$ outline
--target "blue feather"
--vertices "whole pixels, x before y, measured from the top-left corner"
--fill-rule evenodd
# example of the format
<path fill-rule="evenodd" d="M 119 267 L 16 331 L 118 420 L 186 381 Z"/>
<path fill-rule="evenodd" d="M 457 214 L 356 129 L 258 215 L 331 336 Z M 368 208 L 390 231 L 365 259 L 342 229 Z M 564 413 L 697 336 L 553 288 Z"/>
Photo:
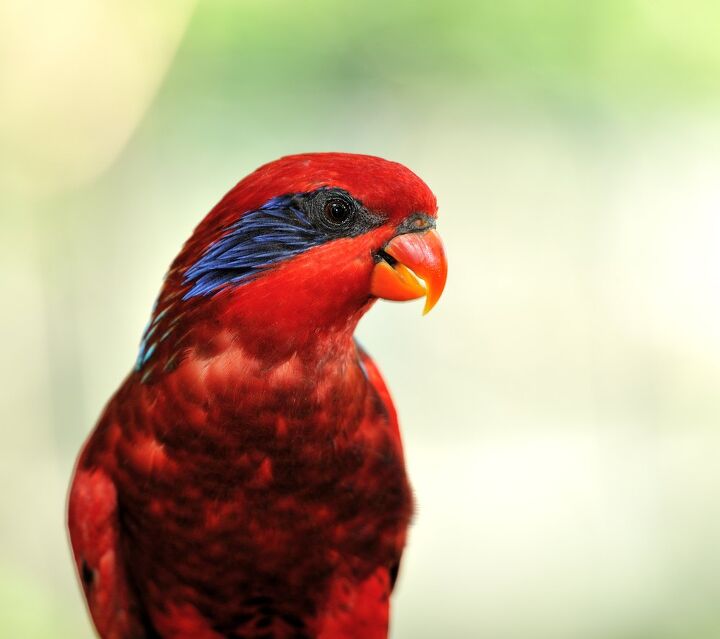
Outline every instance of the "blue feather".
<path fill-rule="evenodd" d="M 334 238 L 314 226 L 300 206 L 298 199 L 302 194 L 275 197 L 258 209 L 244 214 L 239 221 L 229 226 L 226 233 L 207 249 L 197 262 L 186 270 L 184 281 L 191 286 L 184 296 L 184 300 L 197 296 L 213 294 L 227 285 L 244 283 L 270 267 Z"/>

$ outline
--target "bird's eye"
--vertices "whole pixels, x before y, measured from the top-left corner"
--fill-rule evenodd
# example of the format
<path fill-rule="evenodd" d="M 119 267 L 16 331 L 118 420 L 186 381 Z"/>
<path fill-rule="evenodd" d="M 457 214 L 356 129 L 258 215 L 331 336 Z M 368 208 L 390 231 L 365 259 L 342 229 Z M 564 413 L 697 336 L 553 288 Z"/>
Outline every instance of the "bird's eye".
<path fill-rule="evenodd" d="M 328 200 L 323 207 L 323 214 L 327 222 L 334 226 L 343 226 L 351 219 L 353 212 L 353 207 L 351 203 L 341 198 L 334 197 Z"/>
<path fill-rule="evenodd" d="M 311 221 L 317 229 L 332 237 L 340 237 L 351 236 L 360 232 L 364 229 L 363 223 L 365 212 L 361 204 L 354 199 L 350 194 L 338 188 L 321 188 L 316 191 L 308 194 L 304 206 Z"/>

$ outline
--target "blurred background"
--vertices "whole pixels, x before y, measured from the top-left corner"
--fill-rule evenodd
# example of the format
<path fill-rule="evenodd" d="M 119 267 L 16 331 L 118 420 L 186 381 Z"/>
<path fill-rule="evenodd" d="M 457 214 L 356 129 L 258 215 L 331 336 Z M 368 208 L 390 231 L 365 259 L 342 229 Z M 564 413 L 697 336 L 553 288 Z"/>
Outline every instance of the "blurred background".
<path fill-rule="evenodd" d="M 359 336 L 384 371 L 399 407 L 418 509 L 394 603 L 393 639 L 717 639 L 720 635 L 720 157 L 720 4 L 712 0 L 379 1 L 291 0 L 101 0 L 0 0 L 0 424 L 0 636 L 28 639 L 92 637 L 74 575 L 64 527 L 64 502 L 75 455 L 103 406 L 134 361 L 137 345 L 166 268 L 196 223 L 237 180 L 262 163 L 291 152 L 339 150 L 376 154 L 405 163 L 425 179 L 438 196 L 451 271 L 445 297 L 429 317 L 420 318 L 420 306 L 379 303 L 361 324 Z"/>

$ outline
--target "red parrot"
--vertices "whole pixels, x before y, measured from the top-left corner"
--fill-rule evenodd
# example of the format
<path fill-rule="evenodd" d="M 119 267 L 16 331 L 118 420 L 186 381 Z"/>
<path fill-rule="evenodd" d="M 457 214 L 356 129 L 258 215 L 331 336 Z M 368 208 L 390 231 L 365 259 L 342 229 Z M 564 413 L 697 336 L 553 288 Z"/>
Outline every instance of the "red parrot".
<path fill-rule="evenodd" d="M 376 365 L 352 338 L 357 323 L 377 298 L 408 300 L 426 296 L 426 312 L 436 303 L 444 286 L 448 265 L 435 227 L 437 206 L 431 190 L 403 165 L 370 156 L 336 153 L 292 155 L 263 166 L 238 183 L 201 222 L 170 267 L 143 337 L 135 367 L 109 402 L 79 456 L 69 494 L 68 525 L 77 570 L 95 627 L 102 639 L 291 639 L 375 639 L 388 637 L 389 604 L 413 508 L 395 409 Z"/>

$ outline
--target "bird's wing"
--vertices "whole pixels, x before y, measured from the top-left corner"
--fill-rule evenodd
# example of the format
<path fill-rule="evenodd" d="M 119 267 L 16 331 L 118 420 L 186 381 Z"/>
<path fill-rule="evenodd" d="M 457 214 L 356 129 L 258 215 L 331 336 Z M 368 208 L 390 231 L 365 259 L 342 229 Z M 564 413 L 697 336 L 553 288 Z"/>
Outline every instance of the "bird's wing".
<path fill-rule="evenodd" d="M 68 508 L 68 528 L 77 569 L 88 606 L 98 633 L 102 639 L 150 639 L 158 636 L 152 627 L 127 578 L 120 541 L 120 524 L 118 514 L 117 492 L 114 483 L 105 471 L 98 467 L 83 468 L 79 467 L 76 471 L 70 490 Z"/>
<path fill-rule="evenodd" d="M 360 362 L 367 378 L 388 418 L 391 429 L 399 444 L 401 444 L 399 427 L 397 415 L 390 393 L 377 366 L 369 355 L 360 344 L 356 340 L 356 345 Z"/>
<path fill-rule="evenodd" d="M 381 403 L 388 417 L 389 424 L 398 444 L 399 449 L 402 451 L 402 444 L 397 415 L 390 393 L 384 380 L 377 366 L 369 355 L 360 344 L 356 341 L 359 358 L 368 380 L 375 392 L 379 402 Z M 399 571 L 401 560 L 401 553 L 396 562 L 390 568 L 388 578 L 389 576 L 390 592 L 394 589 Z"/>

